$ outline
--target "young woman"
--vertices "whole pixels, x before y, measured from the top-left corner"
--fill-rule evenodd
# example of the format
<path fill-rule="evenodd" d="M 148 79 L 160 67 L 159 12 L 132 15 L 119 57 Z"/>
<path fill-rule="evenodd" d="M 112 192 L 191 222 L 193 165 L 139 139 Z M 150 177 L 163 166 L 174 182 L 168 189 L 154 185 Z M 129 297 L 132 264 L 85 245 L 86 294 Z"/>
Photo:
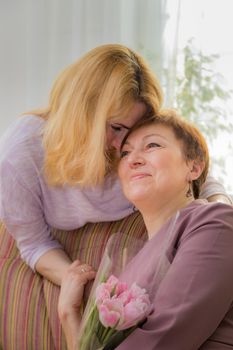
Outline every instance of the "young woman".
<path fill-rule="evenodd" d="M 148 231 L 148 240 L 140 251 L 126 267 L 120 278 L 130 285 L 134 282 L 148 291 L 153 308 L 145 323 L 137 329 L 116 348 L 120 350 L 140 349 L 175 350 L 233 349 L 233 256 L 232 252 L 233 242 L 233 207 L 222 203 L 209 203 L 205 200 L 198 199 L 200 189 L 207 176 L 209 161 L 208 150 L 204 139 L 197 129 L 179 117 L 172 111 L 167 110 L 159 113 L 156 117 L 140 122 L 132 128 L 123 142 L 118 170 L 124 194 L 141 212 Z M 59 314 L 67 339 L 69 349 L 77 349 L 77 332 L 80 322 L 79 308 L 85 283 L 94 277 L 95 273 L 91 267 L 76 261 L 70 267 L 62 283 L 59 304 Z M 161 260 L 166 268 L 162 278 L 158 278 L 157 270 Z"/>
<path fill-rule="evenodd" d="M 79 60 L 64 70 L 56 81 L 52 89 L 48 107 L 31 113 L 17 120 L 8 131 L 1 142 L 0 171 L 0 218 L 17 242 L 22 257 L 31 268 L 58 285 L 71 262 L 59 243 L 50 236 L 51 227 L 66 230 L 76 229 L 88 222 L 109 221 L 120 219 L 132 213 L 132 207 L 122 193 L 119 182 L 111 167 L 111 160 L 119 146 L 127 130 L 144 115 L 152 115 L 158 111 L 162 102 L 162 95 L 159 83 L 141 56 L 122 45 L 104 45 L 91 50 Z M 204 188 L 204 196 L 209 197 L 223 193 L 222 186 L 214 182 Z"/>

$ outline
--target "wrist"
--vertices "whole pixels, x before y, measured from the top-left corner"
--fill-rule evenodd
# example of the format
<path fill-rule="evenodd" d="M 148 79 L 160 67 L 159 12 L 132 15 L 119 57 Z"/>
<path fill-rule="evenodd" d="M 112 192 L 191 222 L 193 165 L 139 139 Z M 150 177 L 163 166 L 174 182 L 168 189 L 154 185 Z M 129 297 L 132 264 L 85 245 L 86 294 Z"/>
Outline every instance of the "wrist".
<path fill-rule="evenodd" d="M 81 322 L 81 317 L 79 313 L 74 308 L 67 310 L 59 310 L 59 318 L 67 341 L 67 349 L 72 350 L 77 350 L 78 348 L 78 333 L 80 328 Z"/>
<path fill-rule="evenodd" d="M 64 306 L 58 306 L 58 312 L 59 318 L 61 321 L 65 321 L 72 318 L 75 319 L 73 318 L 77 319 L 81 317 L 81 307 L 75 307 L 63 305 Z"/>

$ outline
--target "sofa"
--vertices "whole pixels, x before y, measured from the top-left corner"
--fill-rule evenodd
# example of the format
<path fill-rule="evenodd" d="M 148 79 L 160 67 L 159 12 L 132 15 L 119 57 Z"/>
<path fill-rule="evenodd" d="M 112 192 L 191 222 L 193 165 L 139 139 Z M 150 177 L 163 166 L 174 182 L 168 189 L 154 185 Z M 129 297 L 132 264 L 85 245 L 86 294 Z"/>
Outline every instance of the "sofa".
<path fill-rule="evenodd" d="M 55 285 L 37 273 L 33 272 L 22 260 L 14 240 L 6 229 L 3 224 L 0 224 L 0 350 L 66 350 L 66 343 L 59 320 L 57 310 L 57 306 L 59 294 L 59 287 Z M 78 259 L 91 265 L 97 270 L 107 242 L 111 236 L 119 232 L 123 232 L 127 235 L 119 235 L 120 239 L 119 246 L 122 251 L 126 245 L 131 245 L 137 239 L 146 240 L 146 230 L 141 215 L 137 212 L 125 218 L 115 222 L 91 223 L 87 224 L 83 227 L 69 232 L 56 229 L 52 229 L 52 235 L 63 245 L 64 249 L 72 260 Z M 84 298 L 84 308 L 91 288 L 91 282 L 86 286 Z"/>

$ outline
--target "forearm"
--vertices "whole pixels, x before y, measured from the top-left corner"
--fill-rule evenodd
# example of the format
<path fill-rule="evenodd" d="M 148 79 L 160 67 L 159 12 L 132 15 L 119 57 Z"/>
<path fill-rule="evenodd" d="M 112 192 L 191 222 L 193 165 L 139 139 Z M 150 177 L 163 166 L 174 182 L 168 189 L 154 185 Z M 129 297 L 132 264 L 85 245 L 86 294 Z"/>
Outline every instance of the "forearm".
<path fill-rule="evenodd" d="M 227 204 L 232 204 L 232 201 L 229 200 L 231 199 L 227 196 L 223 194 L 214 194 L 216 195 L 212 195 L 207 198 L 208 201 L 211 202 L 219 202 Z"/>
<path fill-rule="evenodd" d="M 228 204 L 232 204 L 232 201 L 226 190 L 222 184 L 214 178 L 212 176 L 208 176 L 205 183 L 203 184 L 200 195 L 200 198 L 204 198 L 208 200 L 210 202 L 220 202 Z"/>
<path fill-rule="evenodd" d="M 92 267 L 86 264 L 82 264 L 79 260 L 75 260 L 68 268 L 65 275 L 63 276 L 58 304 L 58 312 L 59 316 L 65 335 L 67 343 L 68 350 L 78 350 L 78 347 L 81 318 L 80 309 L 82 304 L 84 288 L 87 282 L 93 280 L 96 274 Z"/>
<path fill-rule="evenodd" d="M 62 326 L 66 338 L 67 344 L 67 349 L 70 350 L 78 350 L 78 330 L 80 329 L 81 317 L 80 313 L 78 311 L 76 312 L 73 310 L 69 311 L 64 311 L 66 312 L 61 311 L 59 312 L 59 316 Z"/>
<path fill-rule="evenodd" d="M 63 274 L 64 274 L 69 266 L 70 266 L 71 262 L 70 258 L 67 255 L 62 249 L 52 249 L 47 252 L 40 257 L 35 266 L 36 271 L 43 276 L 55 284 L 60 286 Z"/>

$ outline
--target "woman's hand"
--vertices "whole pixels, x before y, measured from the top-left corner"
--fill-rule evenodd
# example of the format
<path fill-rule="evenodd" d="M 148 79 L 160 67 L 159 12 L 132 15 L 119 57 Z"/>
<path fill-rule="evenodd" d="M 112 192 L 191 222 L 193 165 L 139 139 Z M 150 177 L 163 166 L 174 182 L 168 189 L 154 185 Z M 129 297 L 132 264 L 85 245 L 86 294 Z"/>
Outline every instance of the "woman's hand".
<path fill-rule="evenodd" d="M 78 332 L 80 327 L 81 318 L 80 311 L 80 307 L 82 303 L 84 288 L 87 282 L 95 278 L 96 273 L 91 266 L 86 264 L 82 264 L 78 259 L 70 265 L 65 273 L 62 278 L 60 294 L 58 304 L 58 312 L 59 316 L 66 338 L 67 342 L 67 346 L 69 350 L 77 349 L 78 336 Z"/>
<path fill-rule="evenodd" d="M 68 267 L 66 272 L 63 276 L 62 280 L 58 306 L 59 316 L 63 317 L 70 312 L 74 311 L 78 312 L 82 303 L 84 288 L 88 281 L 94 279 L 96 273 L 91 266 L 86 264 L 82 264 L 79 260 L 76 260 Z"/>

